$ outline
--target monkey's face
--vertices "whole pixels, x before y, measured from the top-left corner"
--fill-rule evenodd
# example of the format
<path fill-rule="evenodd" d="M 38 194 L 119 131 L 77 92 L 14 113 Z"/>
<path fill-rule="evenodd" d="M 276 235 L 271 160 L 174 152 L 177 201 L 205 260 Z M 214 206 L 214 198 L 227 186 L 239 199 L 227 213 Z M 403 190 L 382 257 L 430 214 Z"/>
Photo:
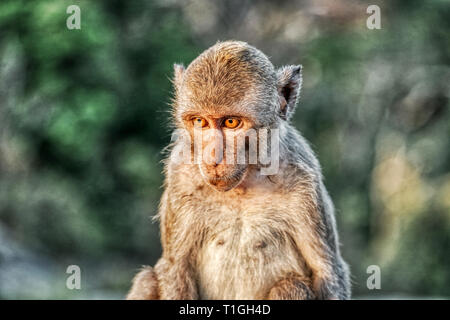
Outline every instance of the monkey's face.
<path fill-rule="evenodd" d="M 191 63 L 187 69 L 180 65 L 175 65 L 173 84 L 175 88 L 174 113 L 178 128 L 188 130 L 191 138 L 192 155 L 194 155 L 194 161 L 199 167 L 203 179 L 217 190 L 226 191 L 236 187 L 245 178 L 249 165 L 255 164 L 261 168 L 266 165 L 264 148 L 269 146 L 260 133 L 261 129 L 275 130 L 281 121 L 287 121 L 293 113 L 301 83 L 300 66 L 287 66 L 276 71 L 270 61 L 263 53 L 243 42 L 225 42 L 217 44 L 204 52 Z M 271 158 L 277 160 L 278 152 L 271 152 Z M 261 174 L 276 174 L 270 170 L 263 173 L 261 169 Z M 276 151 L 271 142 L 270 151 Z M 182 145 L 190 147 L 186 142 Z"/>
<path fill-rule="evenodd" d="M 194 115 L 186 115 L 184 118 L 185 125 L 191 133 L 192 150 L 195 158 L 195 162 L 199 167 L 202 177 L 206 183 L 219 191 L 227 191 L 239 185 L 244 178 L 248 168 L 248 152 L 246 144 L 245 132 L 253 126 L 249 120 L 238 116 Z"/>

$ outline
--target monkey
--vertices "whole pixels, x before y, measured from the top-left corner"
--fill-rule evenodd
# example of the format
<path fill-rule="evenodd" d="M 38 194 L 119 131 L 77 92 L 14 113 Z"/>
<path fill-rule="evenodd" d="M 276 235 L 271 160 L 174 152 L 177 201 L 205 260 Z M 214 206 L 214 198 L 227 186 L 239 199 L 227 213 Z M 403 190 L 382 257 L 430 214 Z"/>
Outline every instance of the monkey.
<path fill-rule="evenodd" d="M 182 64 L 174 64 L 172 114 L 174 126 L 182 131 L 185 138 L 176 140 L 169 146 L 169 154 L 165 162 L 165 180 L 158 213 L 163 254 L 154 267 L 144 267 L 135 277 L 126 299 L 249 299 L 287 300 L 326 299 L 351 299 L 349 267 L 341 256 L 333 204 L 324 184 L 319 162 L 305 139 L 292 125 L 291 120 L 298 103 L 302 81 L 302 65 L 288 65 L 276 69 L 265 54 L 249 44 L 239 41 L 225 41 L 217 43 L 202 53 L 185 68 Z M 252 130 L 278 132 L 277 138 L 269 143 L 267 138 L 256 134 L 256 145 L 268 144 L 267 151 L 277 150 L 278 167 L 272 172 L 267 172 L 268 164 L 261 161 L 249 161 L 252 135 L 246 134 Z M 177 161 L 181 149 L 191 151 L 186 159 L 191 160 L 201 154 L 195 161 Z M 244 161 L 235 161 L 238 154 L 245 155 Z"/>

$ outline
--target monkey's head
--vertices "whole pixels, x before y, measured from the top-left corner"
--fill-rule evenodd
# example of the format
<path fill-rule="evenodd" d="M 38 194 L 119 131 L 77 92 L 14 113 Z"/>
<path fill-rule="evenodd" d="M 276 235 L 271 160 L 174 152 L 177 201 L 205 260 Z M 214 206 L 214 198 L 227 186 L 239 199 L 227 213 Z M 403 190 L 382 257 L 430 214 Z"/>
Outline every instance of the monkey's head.
<path fill-rule="evenodd" d="M 229 41 L 218 43 L 205 51 L 185 69 L 182 65 L 174 65 L 174 84 L 175 92 L 173 105 L 175 122 L 179 128 L 186 129 L 190 134 L 193 153 L 201 158 L 197 162 L 203 178 L 209 185 L 220 191 L 227 191 L 239 185 L 245 177 L 250 165 L 258 165 L 249 162 L 249 130 L 257 131 L 263 128 L 271 129 L 278 128 L 283 121 L 289 121 L 294 111 L 299 95 L 301 84 L 301 66 L 286 66 L 276 70 L 267 57 L 260 51 L 244 42 Z M 238 156 L 245 154 L 244 161 Z M 259 137 L 257 143 L 261 143 Z"/>

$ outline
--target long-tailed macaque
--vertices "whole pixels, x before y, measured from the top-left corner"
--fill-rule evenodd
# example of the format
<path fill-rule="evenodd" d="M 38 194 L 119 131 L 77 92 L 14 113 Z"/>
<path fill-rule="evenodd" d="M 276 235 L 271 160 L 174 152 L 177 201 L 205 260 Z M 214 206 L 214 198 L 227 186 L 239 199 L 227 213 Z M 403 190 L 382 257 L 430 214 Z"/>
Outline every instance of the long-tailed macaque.
<path fill-rule="evenodd" d="M 127 299 L 350 299 L 350 284 L 348 267 L 341 257 L 332 202 L 323 184 L 320 166 L 308 144 L 290 122 L 298 100 L 302 81 L 301 66 L 287 66 L 276 69 L 263 53 L 246 43 L 234 41 L 218 43 L 205 51 L 185 69 L 182 65 L 175 65 L 174 79 L 173 120 L 180 134 L 170 147 L 171 153 L 165 164 L 165 189 L 160 203 L 159 214 L 163 254 L 154 267 L 145 267 L 135 278 Z"/>

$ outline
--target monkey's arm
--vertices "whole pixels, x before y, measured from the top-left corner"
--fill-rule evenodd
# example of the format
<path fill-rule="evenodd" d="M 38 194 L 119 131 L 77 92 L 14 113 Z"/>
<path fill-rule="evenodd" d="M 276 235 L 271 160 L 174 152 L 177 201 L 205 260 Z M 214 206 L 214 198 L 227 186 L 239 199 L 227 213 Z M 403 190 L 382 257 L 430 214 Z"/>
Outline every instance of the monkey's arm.
<path fill-rule="evenodd" d="M 177 216 L 175 211 L 171 209 L 169 193 L 165 191 L 162 197 L 159 210 L 159 214 L 161 230 L 161 241 L 163 249 L 163 255 L 156 264 L 154 269 L 158 279 L 159 289 L 159 298 L 167 300 L 180 300 L 185 299 L 190 300 L 198 298 L 197 289 L 194 273 L 192 267 L 192 252 L 195 251 L 195 234 L 191 231 L 195 228 L 189 228 L 189 224 L 193 221 L 180 221 L 182 217 Z"/>
<path fill-rule="evenodd" d="M 189 268 L 182 265 L 170 263 L 165 258 L 160 258 L 154 268 L 146 267 L 142 270 L 134 277 L 132 286 L 126 298 L 128 300 L 166 300 L 197 299 L 196 286 L 194 278 L 190 273 Z"/>
<path fill-rule="evenodd" d="M 163 254 L 156 264 L 154 268 L 146 267 L 135 276 L 132 287 L 126 299 L 141 300 L 154 299 L 169 300 L 198 299 L 197 289 L 190 259 L 192 248 L 190 241 L 193 237 L 192 232 L 189 236 L 178 231 L 175 225 L 181 225 L 174 223 L 176 218 L 170 208 L 168 200 L 168 193 L 164 192 L 161 201 L 158 215 L 160 219 L 161 231 L 161 241 L 163 249 Z M 191 230 L 188 227 L 183 229 Z M 182 226 L 186 227 L 182 222 Z M 181 241 L 183 245 L 179 245 Z"/>
<path fill-rule="evenodd" d="M 294 233 L 293 238 L 299 250 L 313 274 L 312 281 L 312 287 L 318 299 L 347 299 L 350 294 L 347 265 L 343 261 L 340 255 L 338 244 L 338 237 L 336 229 L 334 214 L 334 208 L 326 190 L 321 181 L 316 183 L 311 179 L 308 186 L 302 188 L 301 192 L 301 211 L 297 218 L 301 232 Z"/>
<path fill-rule="evenodd" d="M 192 269 L 187 260 L 172 262 L 162 257 L 155 266 L 155 271 L 157 274 L 159 285 L 159 299 L 164 300 L 193 300 L 198 299 L 197 287 Z"/>
<path fill-rule="evenodd" d="M 158 285 L 158 281 L 156 277 L 156 273 L 154 272 L 153 268 L 149 267 L 144 267 L 134 278 L 132 287 L 129 292 L 126 298 L 128 300 L 155 300 L 159 299 Z"/>

